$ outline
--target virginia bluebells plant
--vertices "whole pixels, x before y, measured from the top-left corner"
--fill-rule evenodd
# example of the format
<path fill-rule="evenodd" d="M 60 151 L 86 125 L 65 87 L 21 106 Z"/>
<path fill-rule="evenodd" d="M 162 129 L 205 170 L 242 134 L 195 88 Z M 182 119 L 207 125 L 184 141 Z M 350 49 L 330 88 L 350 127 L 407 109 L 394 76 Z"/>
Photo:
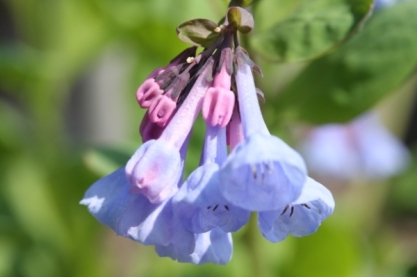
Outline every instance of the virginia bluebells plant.
<path fill-rule="evenodd" d="M 232 233 L 246 225 L 252 212 L 258 212 L 258 226 L 264 237 L 273 242 L 281 241 L 289 234 L 296 236 L 304 236 L 315 232 L 323 220 L 333 212 L 334 200 L 329 190 L 309 177 L 303 160 L 299 154 L 280 139 L 270 134 L 263 119 L 258 101 L 262 95 L 255 87 L 252 70 L 260 72 L 259 68 L 252 62 L 247 53 L 239 44 L 237 32 L 248 33 L 253 26 L 253 17 L 246 11 L 237 7 L 230 7 L 224 21 L 220 26 L 208 20 L 199 19 L 182 23 L 177 31 L 182 39 L 196 44 L 181 53 L 166 66 L 153 71 L 137 91 L 136 98 L 140 106 L 147 110 L 140 127 L 140 132 L 143 142 L 124 167 L 99 180 L 90 187 L 81 202 L 102 223 L 115 230 L 117 234 L 147 245 L 154 245 L 158 255 L 183 262 L 201 264 L 209 262 L 219 264 L 226 264 L 232 257 Z M 200 111 L 206 124 L 206 133 L 200 164 L 187 178 L 183 177 L 185 154 L 192 127 Z M 202 46 L 203 50 L 197 55 L 197 46 Z"/>

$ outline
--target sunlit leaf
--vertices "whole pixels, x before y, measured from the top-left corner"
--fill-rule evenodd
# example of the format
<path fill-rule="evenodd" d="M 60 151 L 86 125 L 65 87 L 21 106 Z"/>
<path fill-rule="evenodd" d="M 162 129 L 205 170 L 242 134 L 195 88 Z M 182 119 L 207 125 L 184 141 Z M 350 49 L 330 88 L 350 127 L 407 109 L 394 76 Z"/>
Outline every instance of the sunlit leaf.
<path fill-rule="evenodd" d="M 318 0 L 314 1 L 303 1 L 298 8 L 293 14 L 282 21 L 278 22 L 266 30 L 257 34 L 254 39 L 254 47 L 266 57 L 281 61 L 296 61 L 310 59 L 318 56 L 328 51 L 340 43 L 350 34 L 354 31 L 370 11 L 372 4 L 372 0 Z"/>
<path fill-rule="evenodd" d="M 416 34 L 417 26 L 417 1 L 409 1 L 400 3 L 388 9 L 382 10 L 375 14 L 366 27 L 355 37 L 334 53 L 311 63 L 271 104 L 277 112 L 281 111 L 291 115 L 295 119 L 316 123 L 321 123 L 341 121 L 347 121 L 368 109 L 403 83 L 417 67 L 417 38 Z"/>

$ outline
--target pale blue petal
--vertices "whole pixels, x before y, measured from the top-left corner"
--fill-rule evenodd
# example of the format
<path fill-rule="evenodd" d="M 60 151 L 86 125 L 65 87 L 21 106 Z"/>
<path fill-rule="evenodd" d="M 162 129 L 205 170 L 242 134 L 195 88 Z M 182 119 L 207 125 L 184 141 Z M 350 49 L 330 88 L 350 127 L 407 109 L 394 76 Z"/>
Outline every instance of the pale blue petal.
<path fill-rule="evenodd" d="M 236 231 L 246 224 L 250 216 L 250 212 L 235 206 L 223 198 L 219 189 L 220 181 L 218 177 L 218 165 L 214 163 L 208 163 L 196 169 L 181 187 L 178 192 L 173 198 L 174 211 L 180 220 L 187 229 L 195 233 L 204 233 L 218 226 L 226 232 Z"/>
<path fill-rule="evenodd" d="M 118 233 L 117 227 L 117 221 L 125 210 L 136 197 L 138 196 L 129 194 L 130 183 L 127 180 L 124 168 L 120 168 L 114 172 L 96 181 L 86 192 L 83 199 L 81 200 L 80 204 L 88 206 L 88 209 L 92 215 L 96 217 L 99 222 L 108 226 L 113 229 Z"/>
<path fill-rule="evenodd" d="M 81 203 L 88 206 L 89 211 L 102 223 L 110 227 L 119 235 L 129 238 L 147 245 L 151 244 L 168 245 L 174 241 L 178 241 L 178 248 L 187 253 L 191 253 L 194 249 L 194 234 L 184 228 L 180 222 L 173 216 L 171 198 L 159 204 L 153 204 L 144 196 L 140 194 L 133 194 L 129 193 L 130 185 L 127 180 L 124 168 L 121 168 L 111 174 L 102 178 L 92 185 L 87 191 Z"/>
<path fill-rule="evenodd" d="M 254 133 L 248 137 L 242 142 L 236 146 L 220 169 L 221 191 L 224 197 L 233 204 L 244 209 L 251 211 L 264 211 L 281 209 L 288 203 L 293 202 L 300 194 L 304 183 L 306 179 L 306 170 L 304 162 L 300 155 L 277 137 L 258 133 Z"/>
<path fill-rule="evenodd" d="M 327 217 L 334 210 L 335 204 L 333 196 L 331 192 L 324 186 L 310 177 L 308 177 L 301 194 L 297 199 L 297 200 L 292 203 L 293 205 L 300 204 L 308 203 L 312 201 L 319 200 L 323 202 L 330 210 L 324 213 Z"/>
<path fill-rule="evenodd" d="M 177 242 L 177 247 L 185 253 L 191 253 L 194 248 L 194 234 L 184 228 L 173 213 L 171 199 L 169 199 L 159 204 L 153 204 L 145 197 L 141 195 L 133 201 L 120 218 L 118 224 L 118 229 L 123 233 L 121 234 L 141 243 L 147 245 L 157 245 L 168 246 L 170 243 Z"/>
<path fill-rule="evenodd" d="M 178 249 L 175 243 L 168 246 L 156 246 L 155 249 L 159 256 L 164 257 L 169 257 L 180 262 L 198 264 L 212 263 L 217 264 L 225 264 L 229 262 L 232 256 L 233 248 L 231 234 L 223 231 L 219 228 L 215 228 L 210 231 L 205 233 L 195 235 L 195 248 L 193 253 L 189 255 L 185 254 Z"/>
<path fill-rule="evenodd" d="M 308 180 L 304 186 L 303 191 L 299 198 L 288 206 L 283 210 L 263 212 L 259 212 L 258 225 L 264 237 L 265 237 L 272 242 L 279 242 L 286 238 L 290 233 L 294 236 L 299 237 L 308 235 L 316 232 L 322 221 L 332 214 L 335 205 L 333 197 L 329 190 L 317 182 L 310 178 Z"/>
<path fill-rule="evenodd" d="M 232 238 L 231 234 L 225 232 L 219 228 L 215 228 L 209 232 L 203 237 L 204 234 L 197 239 L 196 244 L 200 246 L 197 248 L 193 254 L 194 256 L 194 260 L 199 260 L 198 264 L 210 263 L 219 264 L 225 264 L 229 262 L 232 256 L 233 251 L 233 247 Z M 210 242 L 210 246 L 206 247 L 208 239 Z M 206 237 L 209 236 L 209 238 Z"/>

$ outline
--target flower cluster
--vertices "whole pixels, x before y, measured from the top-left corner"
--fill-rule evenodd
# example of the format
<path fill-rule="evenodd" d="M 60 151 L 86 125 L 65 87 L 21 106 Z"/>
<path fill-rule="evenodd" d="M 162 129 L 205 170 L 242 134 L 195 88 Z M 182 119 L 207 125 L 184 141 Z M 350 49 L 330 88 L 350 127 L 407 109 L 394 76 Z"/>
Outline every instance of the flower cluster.
<path fill-rule="evenodd" d="M 237 33 L 239 26 L 226 20 L 224 24 L 215 28 L 216 39 L 197 56 L 195 46 L 185 50 L 165 67 L 154 70 L 137 91 L 136 96 L 139 105 L 147 110 L 140 127 L 143 142 L 125 166 L 99 180 L 88 189 L 81 204 L 87 205 L 90 212 L 102 223 L 114 229 L 117 233 L 146 245 L 154 245 L 158 255 L 170 257 L 181 262 L 226 264 L 232 257 L 232 233 L 238 230 L 248 222 L 251 212 L 258 212 L 258 226 L 264 237 L 273 242 L 281 241 L 291 234 L 295 236 L 304 236 L 315 232 L 323 220 L 333 212 L 334 202 L 332 195 L 325 187 L 308 177 L 304 162 L 300 155 L 280 139 L 270 134 L 262 117 L 252 73 L 252 69 L 259 71 L 243 48 L 238 44 Z M 200 164 L 185 180 L 183 175 L 185 155 L 192 126 L 200 111 L 206 124 L 206 133 Z"/>

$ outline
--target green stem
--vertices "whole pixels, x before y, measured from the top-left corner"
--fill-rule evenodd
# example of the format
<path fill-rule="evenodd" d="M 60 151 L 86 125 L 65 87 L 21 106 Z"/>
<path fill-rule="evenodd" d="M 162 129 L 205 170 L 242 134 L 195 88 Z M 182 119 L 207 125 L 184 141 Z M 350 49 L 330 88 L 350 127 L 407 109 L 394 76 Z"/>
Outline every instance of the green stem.
<path fill-rule="evenodd" d="M 251 267 L 252 274 L 249 276 L 266 276 L 265 268 L 266 269 L 264 262 L 265 258 L 262 251 L 259 247 L 258 240 L 259 233 L 257 225 L 257 218 L 256 213 L 252 213 L 249 221 L 247 227 L 246 231 L 243 237 L 243 242 L 247 248 L 249 253 L 250 253 Z"/>

